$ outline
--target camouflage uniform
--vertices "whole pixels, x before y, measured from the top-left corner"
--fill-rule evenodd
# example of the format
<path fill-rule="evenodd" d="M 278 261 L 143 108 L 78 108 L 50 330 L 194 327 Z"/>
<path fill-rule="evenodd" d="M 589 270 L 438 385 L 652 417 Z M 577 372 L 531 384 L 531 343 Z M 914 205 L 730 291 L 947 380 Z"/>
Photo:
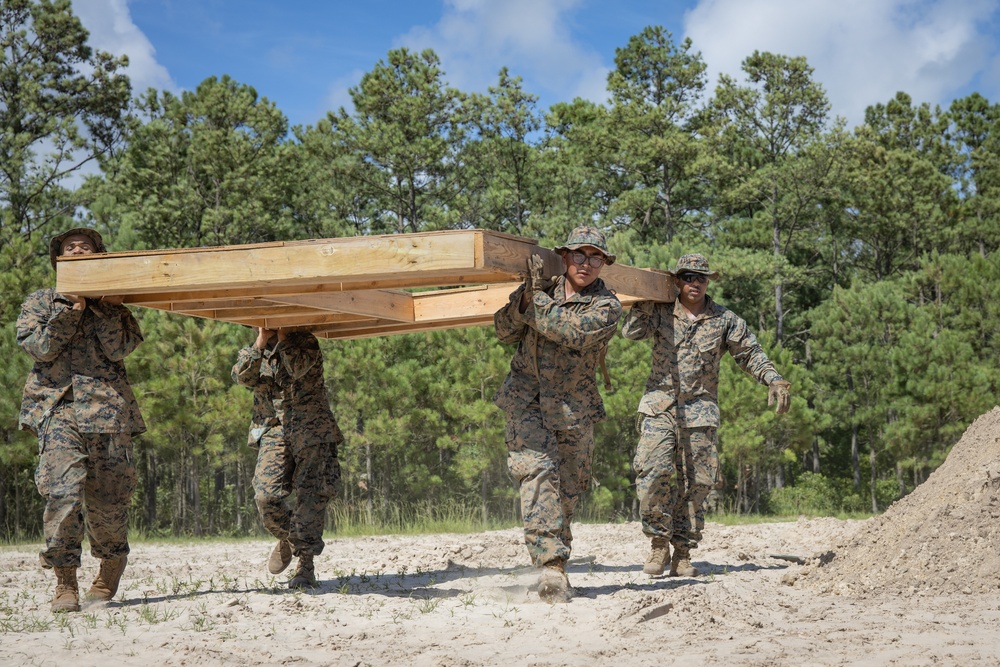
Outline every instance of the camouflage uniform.
<path fill-rule="evenodd" d="M 132 436 L 146 430 L 122 360 L 144 340 L 138 324 L 128 308 L 88 298 L 84 310 L 73 310 L 73 302 L 51 288 L 33 292 L 23 304 L 17 323 L 17 342 L 35 361 L 25 385 L 19 421 L 21 429 L 33 432 L 39 439 L 39 461 L 35 476 L 36 486 L 46 502 L 44 513 L 45 550 L 39 556 L 45 567 L 80 567 L 84 532 L 90 541 L 92 556 L 111 560 L 130 553 L 127 538 L 127 512 L 136 484 Z"/>
<path fill-rule="evenodd" d="M 493 400 L 505 413 L 509 471 L 519 485 L 526 546 L 535 566 L 569 559 L 572 539 L 570 525 L 576 503 L 589 484 L 594 441 L 593 425 L 606 417 L 596 378 L 599 354 L 614 335 L 621 312 L 620 302 L 599 278 L 578 293 L 566 299 L 563 275 L 549 289 L 538 292 L 523 313 L 518 312 L 524 285 L 511 295 L 509 304 L 494 314 L 495 328 L 500 342 L 519 345 L 511 363 L 511 369 Z"/>
<path fill-rule="evenodd" d="M 707 296 L 704 311 L 693 321 L 679 303 L 640 302 L 634 305 L 623 324 L 622 336 L 635 340 L 653 337 L 652 368 L 638 411 L 643 417 L 639 443 L 634 463 L 644 533 L 651 537 L 668 537 L 675 545 L 695 547 L 700 540 L 704 522 L 704 502 L 709 492 L 720 481 L 716 431 L 720 423 L 718 400 L 719 369 L 722 356 L 728 351 L 741 368 L 765 386 L 780 377 L 745 321 Z M 675 473 L 678 467 L 683 471 L 684 485 L 679 489 Z"/>
<path fill-rule="evenodd" d="M 335 495 L 340 476 L 337 448 L 344 438 L 331 411 L 324 383 L 322 354 L 317 338 L 309 332 L 291 332 L 284 341 L 272 342 L 262 351 L 251 345 L 240 350 L 232 372 L 233 381 L 254 390 L 254 405 L 248 445 L 259 449 L 253 483 L 256 503 L 265 528 L 276 538 L 290 540 L 294 556 L 319 555 L 325 546 L 322 538 L 327 504 Z M 294 490 L 296 497 L 293 508 L 289 508 L 286 499 Z"/>

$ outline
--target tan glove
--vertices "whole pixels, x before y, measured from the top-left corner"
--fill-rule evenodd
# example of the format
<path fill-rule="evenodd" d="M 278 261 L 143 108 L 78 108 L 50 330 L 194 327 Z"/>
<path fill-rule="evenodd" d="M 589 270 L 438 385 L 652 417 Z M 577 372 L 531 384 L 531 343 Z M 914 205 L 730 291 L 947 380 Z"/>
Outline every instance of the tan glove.
<path fill-rule="evenodd" d="M 790 391 L 791 383 L 782 379 L 772 381 L 769 385 L 768 396 L 768 405 L 778 404 L 774 412 L 779 415 L 786 413 L 790 406 Z"/>
<path fill-rule="evenodd" d="M 553 280 L 543 277 L 544 265 L 544 261 L 538 254 L 532 254 L 527 261 L 528 272 L 525 281 L 525 293 L 528 300 L 531 300 L 537 292 L 547 290 L 552 284 Z"/>

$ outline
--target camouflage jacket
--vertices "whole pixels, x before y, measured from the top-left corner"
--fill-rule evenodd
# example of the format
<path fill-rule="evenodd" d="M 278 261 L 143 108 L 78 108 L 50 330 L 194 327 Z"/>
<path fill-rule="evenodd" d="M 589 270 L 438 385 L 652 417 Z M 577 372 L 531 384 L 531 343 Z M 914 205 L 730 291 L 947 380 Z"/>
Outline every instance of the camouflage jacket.
<path fill-rule="evenodd" d="M 51 288 L 34 291 L 23 304 L 17 322 L 17 342 L 35 361 L 25 384 L 19 420 L 20 428 L 37 433 L 50 412 L 62 400 L 71 401 L 80 431 L 90 433 L 124 433 L 137 434 L 145 431 L 145 425 L 128 379 L 123 361 L 143 340 L 139 325 L 126 306 L 102 304 L 98 299 L 88 299 L 85 310 L 73 310 L 71 301 Z"/>
<path fill-rule="evenodd" d="M 507 344 L 518 343 L 509 373 L 492 400 L 509 415 L 513 415 L 535 400 L 540 402 L 544 427 L 553 430 L 571 430 L 589 427 L 606 417 L 596 378 L 599 355 L 615 333 L 622 310 L 620 302 L 600 279 L 569 299 L 565 298 L 564 277 L 560 276 L 548 290 L 536 294 L 524 313 L 518 313 L 523 285 L 511 294 L 509 303 L 494 315 L 495 330 L 500 341 Z"/>
<path fill-rule="evenodd" d="M 709 426 L 718 427 L 720 422 L 718 399 L 719 369 L 722 356 L 728 351 L 740 367 L 765 386 L 780 376 L 743 319 L 707 297 L 706 308 L 696 320 L 690 320 L 679 302 L 667 303 L 640 302 L 634 305 L 623 324 L 622 335 L 626 338 L 636 340 L 653 337 L 653 344 L 651 372 L 637 412 L 651 416 L 669 414 L 675 417 L 679 426 L 691 428 Z"/>
<path fill-rule="evenodd" d="M 254 402 L 251 426 L 248 442 L 254 446 L 269 428 L 281 424 L 286 436 L 292 438 L 303 438 L 317 442 L 341 443 L 344 438 L 331 411 L 324 381 L 322 352 L 315 336 L 308 332 L 291 332 L 284 341 L 271 342 L 262 352 L 252 345 L 242 348 L 232 369 L 233 381 L 254 391 Z"/>

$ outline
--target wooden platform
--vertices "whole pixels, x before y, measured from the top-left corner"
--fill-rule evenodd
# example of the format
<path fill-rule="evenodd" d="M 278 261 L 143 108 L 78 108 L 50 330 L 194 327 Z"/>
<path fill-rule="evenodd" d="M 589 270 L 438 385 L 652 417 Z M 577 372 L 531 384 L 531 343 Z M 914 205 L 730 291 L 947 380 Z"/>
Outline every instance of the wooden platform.
<path fill-rule="evenodd" d="M 56 287 L 59 292 L 88 296 L 123 295 L 127 304 L 256 327 L 309 329 L 321 337 L 343 339 L 492 324 L 493 313 L 506 303 L 509 295 L 523 279 L 527 258 L 535 252 L 545 259 L 546 275 L 560 275 L 564 269 L 560 256 L 531 239 L 482 230 L 461 230 L 412 234 L 354 237 L 203 248 L 114 253 L 58 258 Z M 665 280 L 665 273 L 615 264 L 602 269 L 601 277 L 626 306 L 638 300 L 672 301 L 675 295 L 672 281 Z"/>

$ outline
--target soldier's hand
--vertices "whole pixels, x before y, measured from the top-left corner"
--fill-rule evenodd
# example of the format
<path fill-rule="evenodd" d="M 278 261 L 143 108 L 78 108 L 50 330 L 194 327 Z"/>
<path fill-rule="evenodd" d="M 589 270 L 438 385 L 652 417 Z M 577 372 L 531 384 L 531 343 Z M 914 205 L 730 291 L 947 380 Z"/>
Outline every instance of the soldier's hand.
<path fill-rule="evenodd" d="M 528 271 L 526 279 L 526 290 L 529 298 L 533 298 L 534 294 L 539 291 L 543 291 L 551 287 L 553 280 L 544 277 L 544 267 L 545 263 L 541 256 L 537 254 L 532 254 L 527 261 L 527 265 Z"/>
<path fill-rule="evenodd" d="M 122 305 L 125 296 L 117 295 L 107 295 L 100 298 L 100 302 L 104 304 L 116 306 L 118 305 Z"/>
<path fill-rule="evenodd" d="M 790 406 L 790 392 L 791 382 L 782 379 L 772 381 L 769 386 L 768 391 L 768 405 L 778 404 L 774 412 L 779 415 L 786 413 Z"/>
<path fill-rule="evenodd" d="M 526 260 L 527 271 L 525 278 L 525 296 L 530 300 L 538 289 L 536 285 L 536 279 L 540 279 L 541 273 L 536 270 L 536 261 L 539 257 L 533 254 Z"/>
<path fill-rule="evenodd" d="M 258 335 L 254 345 L 257 349 L 262 350 L 266 348 L 268 342 L 275 333 L 273 330 L 266 329 L 262 327 L 258 327 Z"/>
<path fill-rule="evenodd" d="M 86 301 L 85 297 L 81 297 L 76 295 L 68 294 L 64 294 L 62 295 L 73 303 L 72 310 L 77 311 L 82 311 L 86 309 Z"/>

